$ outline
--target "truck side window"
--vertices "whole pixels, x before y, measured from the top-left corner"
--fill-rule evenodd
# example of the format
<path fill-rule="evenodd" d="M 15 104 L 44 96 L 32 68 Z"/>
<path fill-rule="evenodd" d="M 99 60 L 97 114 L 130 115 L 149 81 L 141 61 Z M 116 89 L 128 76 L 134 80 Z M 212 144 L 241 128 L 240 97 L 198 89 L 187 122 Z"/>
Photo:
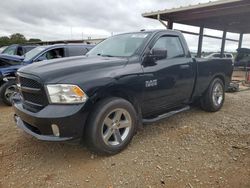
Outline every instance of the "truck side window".
<path fill-rule="evenodd" d="M 54 49 L 47 52 L 46 52 L 45 56 L 47 60 L 58 58 L 66 57 L 65 56 L 64 51 L 64 48 L 57 48 L 59 49 Z"/>
<path fill-rule="evenodd" d="M 182 46 L 180 41 L 178 37 L 172 36 L 166 36 L 159 38 L 155 44 L 153 48 L 167 49 L 168 54 L 167 58 L 169 59 L 178 57 L 182 57 L 186 55 L 185 54 Z"/>
<path fill-rule="evenodd" d="M 85 55 L 88 51 L 89 50 L 85 47 L 81 46 L 69 46 L 68 48 L 69 56 L 78 56 Z"/>
<path fill-rule="evenodd" d="M 220 58 L 221 57 L 220 54 L 214 54 L 213 57 L 216 58 Z"/>
<path fill-rule="evenodd" d="M 56 48 L 58 49 L 53 49 L 46 52 L 39 56 L 36 60 L 37 61 L 41 61 L 53 59 L 57 58 L 61 58 L 65 57 L 64 48 Z"/>

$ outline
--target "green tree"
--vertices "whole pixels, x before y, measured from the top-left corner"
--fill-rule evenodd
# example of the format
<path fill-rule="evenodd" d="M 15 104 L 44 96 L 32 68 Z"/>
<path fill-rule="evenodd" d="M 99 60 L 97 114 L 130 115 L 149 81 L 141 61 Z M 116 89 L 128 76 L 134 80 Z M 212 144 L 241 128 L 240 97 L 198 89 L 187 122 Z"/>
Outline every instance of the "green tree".
<path fill-rule="evenodd" d="M 28 42 L 27 41 L 24 35 L 19 33 L 14 33 L 16 34 L 12 34 L 10 37 L 10 40 L 12 44 L 20 44 Z"/>
<path fill-rule="evenodd" d="M 37 42 L 41 42 L 41 40 L 40 39 L 32 38 L 31 38 L 27 41 L 29 42 L 33 42 L 33 43 Z"/>
<path fill-rule="evenodd" d="M 32 43 L 41 42 L 41 40 L 36 38 L 32 38 L 28 40 L 26 39 L 24 35 L 19 33 L 14 33 L 16 34 L 13 34 L 8 37 L 9 36 L 4 36 L 0 37 L 0 47 L 3 46 L 7 46 L 13 44 L 24 44 L 28 42 L 34 42 Z"/>
<path fill-rule="evenodd" d="M 0 46 L 6 46 L 10 45 L 11 41 L 10 43 L 10 38 L 7 36 L 2 36 L 4 37 L 0 37 Z"/>

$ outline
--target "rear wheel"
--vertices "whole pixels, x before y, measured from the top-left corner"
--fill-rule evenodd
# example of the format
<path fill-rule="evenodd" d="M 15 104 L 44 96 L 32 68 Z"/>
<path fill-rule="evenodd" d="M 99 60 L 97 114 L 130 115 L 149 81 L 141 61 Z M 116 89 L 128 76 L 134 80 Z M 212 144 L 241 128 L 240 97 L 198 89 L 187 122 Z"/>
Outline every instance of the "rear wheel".
<path fill-rule="evenodd" d="M 217 78 L 213 80 L 210 85 L 206 92 L 201 101 L 201 106 L 205 111 L 214 112 L 219 111 L 223 105 L 224 104 L 225 94 L 225 88 L 224 84 L 222 80 L 218 78 Z"/>
<path fill-rule="evenodd" d="M 1 86 L 0 95 L 0 96 L 2 100 L 6 105 L 11 106 L 12 104 L 12 100 L 11 102 L 12 97 L 16 90 L 16 84 L 15 80 L 9 80 L 9 81 L 5 83 Z"/>
<path fill-rule="evenodd" d="M 91 114 L 86 127 L 85 132 L 85 139 L 88 146 L 91 150 L 97 153 L 106 154 L 115 154 L 119 152 L 125 148 L 131 141 L 136 129 L 137 123 L 136 119 L 137 119 L 136 113 L 131 103 L 123 99 L 119 98 L 110 98 L 99 102 Z"/>

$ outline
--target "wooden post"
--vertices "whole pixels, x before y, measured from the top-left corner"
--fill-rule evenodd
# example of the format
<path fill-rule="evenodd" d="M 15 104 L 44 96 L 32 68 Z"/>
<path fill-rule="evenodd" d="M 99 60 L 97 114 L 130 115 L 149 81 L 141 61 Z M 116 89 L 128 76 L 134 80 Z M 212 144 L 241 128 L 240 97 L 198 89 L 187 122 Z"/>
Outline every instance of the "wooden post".
<path fill-rule="evenodd" d="M 223 58 L 223 54 L 224 56 L 226 42 L 227 32 L 228 31 L 224 30 L 223 33 L 221 45 L 220 57 Z"/>
<path fill-rule="evenodd" d="M 167 28 L 172 30 L 173 28 L 173 21 L 172 20 L 168 20 L 168 27 Z"/>
<path fill-rule="evenodd" d="M 203 40 L 204 31 L 204 27 L 200 27 L 199 38 L 198 46 L 197 57 L 199 57 L 200 58 L 202 54 L 202 50 Z"/>
<path fill-rule="evenodd" d="M 227 32 L 225 29 L 223 32 L 222 42 L 221 49 L 221 54 L 220 55 L 222 59 L 225 51 L 226 38 Z"/>
<path fill-rule="evenodd" d="M 240 33 L 239 44 L 238 45 L 238 49 L 241 48 L 242 48 L 243 34 L 244 33 Z"/>

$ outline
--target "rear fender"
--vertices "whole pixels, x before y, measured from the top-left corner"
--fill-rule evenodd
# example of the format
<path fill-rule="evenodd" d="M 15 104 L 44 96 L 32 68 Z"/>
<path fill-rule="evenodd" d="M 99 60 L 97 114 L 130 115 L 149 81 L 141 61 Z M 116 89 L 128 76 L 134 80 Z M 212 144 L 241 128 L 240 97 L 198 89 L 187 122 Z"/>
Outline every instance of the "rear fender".
<path fill-rule="evenodd" d="M 202 92 L 202 97 L 204 95 L 210 85 L 214 79 L 218 78 L 221 79 L 225 86 L 225 88 L 227 88 L 230 82 L 231 81 L 226 80 L 226 76 L 223 74 L 219 73 L 214 75 L 213 74 L 213 78 L 212 76 L 211 78 L 207 84 L 207 85 L 206 89 Z"/>
<path fill-rule="evenodd" d="M 204 96 L 204 95 L 206 92 L 208 88 L 212 81 L 216 78 L 220 78 L 223 82 L 225 84 L 225 88 L 227 88 L 230 82 L 225 75 L 221 73 L 216 73 L 218 74 L 215 74 L 211 76 L 207 77 L 204 79 L 203 79 L 200 77 L 198 77 L 196 83 L 196 87 L 193 94 L 192 101 L 193 101 L 200 98 L 200 97 Z"/>

